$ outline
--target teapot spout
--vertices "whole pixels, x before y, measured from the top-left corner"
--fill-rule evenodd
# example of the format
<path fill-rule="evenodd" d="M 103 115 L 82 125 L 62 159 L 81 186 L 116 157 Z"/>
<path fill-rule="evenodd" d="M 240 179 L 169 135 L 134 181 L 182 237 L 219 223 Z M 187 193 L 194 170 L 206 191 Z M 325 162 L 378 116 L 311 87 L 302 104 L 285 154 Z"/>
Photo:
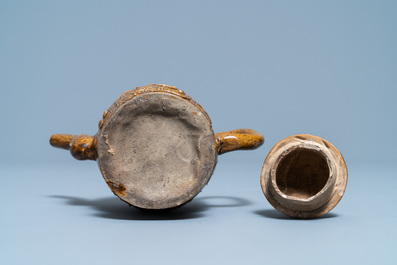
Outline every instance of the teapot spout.
<path fill-rule="evenodd" d="M 50 141 L 51 146 L 63 149 L 70 150 L 71 154 L 75 159 L 80 160 L 97 160 L 97 141 L 96 136 L 91 136 L 83 134 L 81 135 L 56 134 L 51 136 Z"/>
<path fill-rule="evenodd" d="M 60 134 L 56 134 L 51 136 L 50 141 L 51 146 L 58 148 L 69 150 L 71 146 L 71 143 L 74 137 L 76 137 L 76 135 Z"/>

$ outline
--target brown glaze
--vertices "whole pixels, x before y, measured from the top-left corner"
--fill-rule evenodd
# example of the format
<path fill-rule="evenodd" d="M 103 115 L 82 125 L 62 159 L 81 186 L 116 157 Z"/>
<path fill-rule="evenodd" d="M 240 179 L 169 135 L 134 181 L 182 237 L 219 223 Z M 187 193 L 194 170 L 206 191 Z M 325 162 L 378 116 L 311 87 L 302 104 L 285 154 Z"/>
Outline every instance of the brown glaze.
<path fill-rule="evenodd" d="M 111 181 L 106 181 L 106 182 L 111 190 L 119 197 L 125 197 L 126 195 L 126 187 L 122 184 L 117 184 Z"/>
<path fill-rule="evenodd" d="M 151 84 L 128 91 L 121 95 L 104 114 L 98 125 L 99 131 L 95 136 L 83 135 L 78 136 L 57 134 L 52 136 L 50 142 L 52 146 L 70 150 L 73 157 L 79 160 L 89 159 L 98 161 L 101 173 L 109 187 L 119 198 L 133 206 L 146 209 L 164 209 L 178 207 L 192 200 L 208 182 L 217 162 L 217 155 L 236 150 L 243 150 L 254 149 L 262 145 L 264 140 L 263 135 L 251 129 L 242 129 L 224 133 L 214 134 L 210 118 L 203 108 L 189 96 L 175 87 Z"/>
<path fill-rule="evenodd" d="M 84 134 L 76 136 L 76 135 L 59 134 L 51 135 L 50 144 L 54 147 L 65 149 L 70 151 L 73 157 L 78 160 L 97 160 L 97 141 L 95 135 L 94 137 Z"/>
<path fill-rule="evenodd" d="M 54 134 L 56 135 L 52 135 L 50 139 L 50 144 L 54 147 L 63 149 L 70 150 L 70 148 L 71 142 L 76 135 L 60 134 Z"/>
<path fill-rule="evenodd" d="M 215 135 L 216 139 L 216 149 L 218 154 L 222 154 L 228 152 L 238 150 L 248 150 L 255 149 L 262 145 L 264 141 L 263 135 L 254 130 L 250 129 L 240 129 L 231 131 L 228 132 L 218 133 Z"/>

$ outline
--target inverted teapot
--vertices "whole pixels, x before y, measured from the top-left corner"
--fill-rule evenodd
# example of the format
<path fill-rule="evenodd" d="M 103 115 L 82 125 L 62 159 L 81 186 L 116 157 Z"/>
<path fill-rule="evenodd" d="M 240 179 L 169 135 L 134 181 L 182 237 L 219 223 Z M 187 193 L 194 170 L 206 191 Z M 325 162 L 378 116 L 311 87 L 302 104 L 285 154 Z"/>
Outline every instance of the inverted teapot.
<path fill-rule="evenodd" d="M 170 86 L 153 84 L 127 91 L 103 114 L 97 134 L 93 136 L 56 134 L 51 137 L 50 142 L 52 146 L 70 150 L 73 157 L 79 160 L 96 160 L 105 181 L 114 194 L 129 204 L 144 209 L 166 209 L 180 206 L 192 200 L 203 188 L 208 182 L 217 163 L 217 155 L 231 151 L 245 149 L 255 149 L 264 143 L 263 135 L 251 129 L 242 129 L 229 132 L 214 134 L 210 118 L 203 108 L 181 90 Z"/>

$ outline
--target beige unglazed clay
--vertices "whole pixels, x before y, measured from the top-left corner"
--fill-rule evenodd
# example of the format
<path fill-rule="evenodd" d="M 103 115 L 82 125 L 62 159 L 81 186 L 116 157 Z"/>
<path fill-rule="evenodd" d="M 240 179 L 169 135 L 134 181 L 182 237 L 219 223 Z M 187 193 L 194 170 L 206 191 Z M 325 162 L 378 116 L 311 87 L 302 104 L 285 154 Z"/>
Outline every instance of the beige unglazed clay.
<path fill-rule="evenodd" d="M 319 217 L 327 213 L 336 206 L 344 194 L 346 187 L 348 174 L 346 164 L 340 152 L 329 142 L 319 137 L 306 134 L 302 134 L 289 137 L 281 141 L 275 145 L 266 158 L 262 169 L 261 178 L 261 185 L 265 196 L 275 209 L 289 216 L 299 218 L 314 218 Z"/>

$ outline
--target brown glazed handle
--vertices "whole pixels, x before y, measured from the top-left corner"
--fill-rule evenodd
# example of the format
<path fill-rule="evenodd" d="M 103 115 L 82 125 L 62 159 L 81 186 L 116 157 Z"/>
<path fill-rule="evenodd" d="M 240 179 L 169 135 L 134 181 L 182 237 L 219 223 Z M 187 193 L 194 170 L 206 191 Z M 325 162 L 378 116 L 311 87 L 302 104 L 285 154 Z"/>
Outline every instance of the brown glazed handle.
<path fill-rule="evenodd" d="M 222 154 L 228 152 L 236 150 L 245 150 L 256 149 L 264 143 L 264 139 L 263 135 L 256 131 L 251 129 L 240 129 L 231 131 L 228 132 L 218 133 L 215 135 L 216 141 L 216 150 L 218 154 Z"/>
<path fill-rule="evenodd" d="M 56 134 L 51 136 L 50 144 L 54 147 L 65 149 L 70 151 L 73 157 L 78 160 L 97 160 L 97 140 L 95 136 L 93 137 L 85 134 L 79 135 Z"/>

